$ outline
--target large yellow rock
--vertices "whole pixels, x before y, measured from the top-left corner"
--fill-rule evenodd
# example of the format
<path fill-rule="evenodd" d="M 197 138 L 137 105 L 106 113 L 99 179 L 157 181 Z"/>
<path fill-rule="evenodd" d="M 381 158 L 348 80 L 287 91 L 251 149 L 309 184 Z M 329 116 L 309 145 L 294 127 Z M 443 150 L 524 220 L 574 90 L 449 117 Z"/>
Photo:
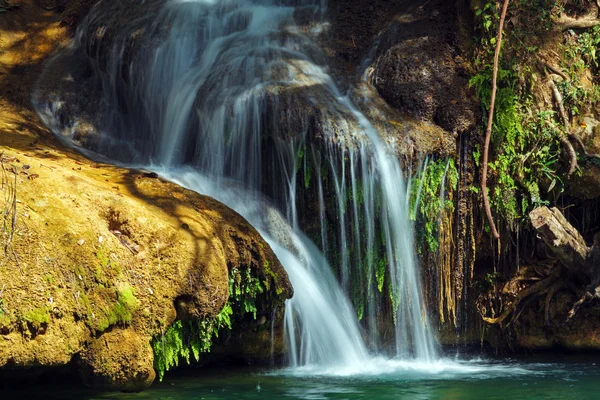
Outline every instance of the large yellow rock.
<path fill-rule="evenodd" d="M 175 305 L 185 299 L 187 317 L 212 317 L 219 312 L 228 299 L 229 269 L 250 268 L 265 284 L 273 301 L 280 302 L 291 295 L 291 286 L 283 269 L 269 246 L 242 216 L 213 199 L 190 191 L 146 173 L 97 163 L 61 146 L 41 123 L 29 105 L 30 90 L 42 68 L 41 63 L 68 35 L 58 16 L 35 7 L 31 0 L 23 0 L 21 10 L 10 12 L 11 18 L 0 17 L 0 368 L 22 369 L 65 365 L 79 355 L 85 371 L 94 377 L 88 381 L 110 389 L 138 390 L 153 382 L 151 338 L 163 333 L 177 316 Z"/>

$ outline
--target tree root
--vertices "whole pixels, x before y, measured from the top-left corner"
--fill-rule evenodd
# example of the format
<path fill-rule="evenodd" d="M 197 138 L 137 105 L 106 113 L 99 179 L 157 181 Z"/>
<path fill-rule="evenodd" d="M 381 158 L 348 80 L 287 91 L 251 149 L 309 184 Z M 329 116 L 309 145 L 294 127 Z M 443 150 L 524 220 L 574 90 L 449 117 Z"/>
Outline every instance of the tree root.
<path fill-rule="evenodd" d="M 560 280 L 556 282 L 553 285 L 548 288 L 545 301 L 545 322 L 546 326 L 550 326 L 550 320 L 549 316 L 550 304 L 552 299 L 557 292 L 562 289 L 566 287 L 564 281 Z"/>
<path fill-rule="evenodd" d="M 510 317 L 514 314 L 521 302 L 525 300 L 531 296 L 545 293 L 550 287 L 557 283 L 560 276 L 561 268 L 556 268 L 548 277 L 520 291 L 509 307 L 498 317 L 494 318 L 482 317 L 483 321 L 492 325 L 501 325 Z"/>
<path fill-rule="evenodd" d="M 571 29 L 586 29 L 594 27 L 600 25 L 600 19 L 596 18 L 595 16 L 591 15 L 578 19 L 566 16 L 567 15 L 562 14 L 556 22 L 557 27 L 562 31 L 565 31 Z"/>
<path fill-rule="evenodd" d="M 568 313 L 568 317 L 566 321 L 567 323 L 571 321 L 574 317 L 581 306 L 590 301 L 596 299 L 600 299 L 600 286 L 593 288 L 593 294 L 590 290 L 586 290 L 582 297 L 576 302 L 574 304 L 572 308 Z"/>
<path fill-rule="evenodd" d="M 589 156 L 589 154 L 582 140 L 579 136 L 574 133 L 570 133 L 568 136 L 569 140 L 573 141 L 578 144 L 578 145 L 583 153 L 587 156 Z"/>
<path fill-rule="evenodd" d="M 578 166 L 576 153 L 572 145 L 567 139 L 563 137 L 560 141 L 564 148 L 567 152 L 569 156 L 570 162 L 569 169 L 566 177 L 570 177 Z"/>
<path fill-rule="evenodd" d="M 542 69 L 546 68 L 556 74 L 563 78 L 566 82 L 570 82 L 571 81 L 569 77 L 559 68 L 543 60 L 539 59 L 539 62 Z"/>
<path fill-rule="evenodd" d="M 569 136 L 570 128 L 570 124 L 568 116 L 564 107 L 564 104 L 562 96 L 560 92 L 556 86 L 553 79 L 546 74 L 548 78 L 548 84 L 553 93 L 556 102 L 559 109 L 559 113 L 564 125 L 565 131 Z M 569 178 L 577 167 L 577 154 L 572 144 L 571 144 L 566 136 L 562 136 L 560 139 L 561 144 L 569 156 L 569 169 L 567 175 Z"/>

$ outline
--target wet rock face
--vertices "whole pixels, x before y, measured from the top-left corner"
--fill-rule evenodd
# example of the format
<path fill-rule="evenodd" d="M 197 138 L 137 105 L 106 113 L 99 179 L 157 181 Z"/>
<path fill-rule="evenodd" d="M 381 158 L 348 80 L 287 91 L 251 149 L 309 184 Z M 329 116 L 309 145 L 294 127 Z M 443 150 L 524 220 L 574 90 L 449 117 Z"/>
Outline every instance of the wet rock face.
<path fill-rule="evenodd" d="M 389 104 L 405 114 L 424 121 L 431 121 L 448 132 L 459 133 L 471 130 L 477 125 L 479 105 L 475 97 L 468 88 L 469 74 L 464 61 L 460 54 L 460 46 L 453 23 L 458 17 L 450 11 L 436 8 L 425 12 L 418 9 L 411 13 L 404 15 L 382 35 L 379 55 L 376 61 L 374 75 L 374 84 L 380 94 Z"/>

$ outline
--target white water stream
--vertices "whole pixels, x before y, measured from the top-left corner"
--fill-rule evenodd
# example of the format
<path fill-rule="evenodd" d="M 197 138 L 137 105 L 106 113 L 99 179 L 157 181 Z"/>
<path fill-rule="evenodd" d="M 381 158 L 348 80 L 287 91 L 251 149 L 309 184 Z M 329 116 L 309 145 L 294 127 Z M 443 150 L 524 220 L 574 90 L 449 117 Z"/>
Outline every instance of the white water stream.
<path fill-rule="evenodd" d="M 414 251 L 413 234 L 409 214 L 408 190 L 398 159 L 366 117 L 337 86 L 315 41 L 294 22 L 295 12 L 309 10 L 317 23 L 323 14 L 323 4 L 317 0 L 167 0 L 146 33 L 154 38 L 153 46 L 143 47 L 133 61 L 123 58 L 131 31 L 114 39 L 111 55 L 101 69 L 98 59 L 91 62 L 103 89 L 104 97 L 98 111 L 104 121 L 92 150 L 106 157 L 155 170 L 165 177 L 195 191 L 215 197 L 247 218 L 269 242 L 290 277 L 296 295 L 286 303 L 285 327 L 291 367 L 362 372 L 381 364 L 381 359 L 372 358 L 367 350 L 350 295 L 361 304 L 368 317 L 369 341 L 377 342 L 377 299 L 391 293 L 395 323 L 396 357 L 403 360 L 417 360 L 418 365 L 433 365 L 438 356 L 423 300 L 420 274 Z M 300 230 L 296 201 L 298 194 L 297 170 L 312 168 L 318 178 L 318 211 L 321 222 L 320 250 Z M 76 139 L 77 122 L 65 123 L 59 115 L 64 104 L 59 95 L 50 99 L 39 95 L 33 96 L 41 116 L 56 133 L 68 141 Z M 306 117 L 317 113 L 322 156 L 300 159 L 299 151 L 315 152 L 313 126 Z M 376 248 L 386 249 L 381 260 L 389 274 L 388 286 L 377 292 Z M 324 255 L 334 252 L 340 253 L 338 269 L 342 285 L 338 283 Z M 329 236 L 325 215 L 330 204 L 335 204 L 334 237 Z M 84 24 L 71 51 L 83 48 L 91 40 Z M 267 183 L 279 189 L 275 198 L 267 202 L 260 193 Z M 264 146 L 266 136 L 272 139 L 276 159 L 265 159 Z M 325 173 L 335 190 L 333 203 L 324 192 Z M 91 12 L 87 26 L 102 18 L 102 3 Z M 129 71 L 127 82 L 122 81 L 123 70 Z M 314 110 L 307 114 L 303 107 Z"/>

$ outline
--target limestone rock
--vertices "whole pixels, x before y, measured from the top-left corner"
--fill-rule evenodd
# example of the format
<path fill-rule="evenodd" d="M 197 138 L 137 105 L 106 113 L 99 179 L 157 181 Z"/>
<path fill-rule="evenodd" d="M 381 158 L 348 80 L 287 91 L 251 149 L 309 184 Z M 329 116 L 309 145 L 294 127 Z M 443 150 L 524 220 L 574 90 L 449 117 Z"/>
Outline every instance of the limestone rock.
<path fill-rule="evenodd" d="M 143 390 L 151 385 L 156 376 L 153 365 L 153 351 L 150 344 L 151 338 L 139 334 L 132 329 L 116 329 L 101 335 L 98 339 L 93 339 L 91 343 L 82 353 L 80 363 L 80 370 L 86 383 L 96 388 L 134 392 Z"/>
<path fill-rule="evenodd" d="M 451 4 L 444 4 L 422 13 L 415 11 L 402 16 L 382 35 L 380 48 L 375 67 L 374 83 L 379 93 L 389 104 L 405 114 L 424 121 L 431 121 L 450 133 L 462 133 L 473 129 L 478 125 L 479 104 L 468 85 L 468 65 L 461 56 L 460 42 L 456 37 L 456 27 L 457 15 L 453 12 Z"/>

